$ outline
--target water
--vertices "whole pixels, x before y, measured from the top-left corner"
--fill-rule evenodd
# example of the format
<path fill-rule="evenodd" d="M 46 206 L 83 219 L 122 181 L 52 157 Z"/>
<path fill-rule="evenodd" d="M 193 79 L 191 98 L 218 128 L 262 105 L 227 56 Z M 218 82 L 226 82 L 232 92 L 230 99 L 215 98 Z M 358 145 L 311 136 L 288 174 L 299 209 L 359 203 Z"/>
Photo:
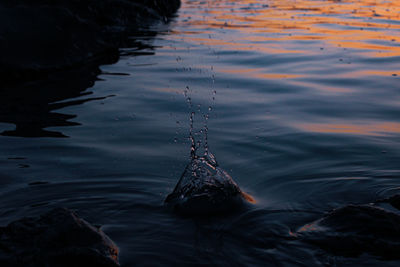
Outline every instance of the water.
<path fill-rule="evenodd" d="M 189 265 L 258 266 L 381 265 L 378 259 L 365 255 L 355 259 L 334 256 L 291 239 L 289 233 L 319 217 L 326 211 L 350 203 L 368 203 L 400 191 L 400 158 L 400 4 L 394 0 L 296 1 L 292 0 L 194 1 L 184 0 L 176 18 L 171 23 L 155 25 L 150 32 L 157 31 L 158 35 L 133 36 L 136 40 L 131 47 L 121 49 L 122 57 L 116 64 L 101 67 L 102 72 L 95 81 L 92 73 L 86 76 L 70 74 L 61 83 L 30 84 L 27 89 L 2 91 L 0 113 L 0 147 L 0 225 L 27 215 L 36 215 L 57 206 L 70 207 L 91 222 L 103 225 L 103 229 L 120 246 L 120 261 L 124 266 Z M 257 201 L 253 208 L 245 212 L 224 217 L 197 219 L 179 217 L 164 207 L 163 201 L 172 190 L 190 159 L 189 120 L 190 112 L 194 110 L 194 132 L 199 132 L 206 123 L 208 130 L 208 146 L 217 158 L 220 166 L 228 172 L 244 191 L 250 193 Z M 184 93 L 188 89 L 194 109 L 188 107 Z M 386 260 L 385 265 L 398 266 L 398 262 Z"/>

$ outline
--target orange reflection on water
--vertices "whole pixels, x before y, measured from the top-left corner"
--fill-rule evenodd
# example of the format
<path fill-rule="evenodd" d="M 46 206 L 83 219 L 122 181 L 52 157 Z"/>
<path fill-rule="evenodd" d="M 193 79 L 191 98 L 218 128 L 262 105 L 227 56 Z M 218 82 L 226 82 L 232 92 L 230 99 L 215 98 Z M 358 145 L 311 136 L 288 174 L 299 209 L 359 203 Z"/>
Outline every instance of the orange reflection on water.
<path fill-rule="evenodd" d="M 299 232 L 304 232 L 319 231 L 323 230 L 323 228 L 319 226 L 319 225 L 315 223 L 310 223 L 312 224 L 308 224 L 301 227 L 298 231 Z M 296 234 L 293 235 L 296 236 Z"/>
<path fill-rule="evenodd" d="M 200 0 L 184 2 L 184 4 L 199 9 L 196 15 L 191 14 L 187 21 L 191 28 L 204 29 L 202 30 L 220 28 L 226 30 L 223 50 L 233 50 L 242 49 L 265 51 L 265 53 L 285 53 L 292 50 L 310 54 L 313 53 L 308 45 L 303 49 L 293 41 L 321 40 L 328 46 L 356 49 L 360 53 L 370 53 L 369 56 L 378 57 L 389 57 L 400 56 L 399 34 L 400 28 L 400 1 L 396 0 L 273 0 L 266 1 L 258 0 L 210 0 L 205 2 Z M 203 38 L 204 44 L 215 45 L 218 41 L 213 38 Z M 279 42 L 279 49 L 273 51 L 273 42 Z M 188 41 L 193 37 L 187 35 Z M 238 40 L 238 43 L 233 43 L 232 40 Z M 218 35 L 216 39 L 222 39 Z"/>
<path fill-rule="evenodd" d="M 400 123 L 394 122 L 370 122 L 363 124 L 348 124 L 326 123 L 309 123 L 297 124 L 296 126 L 301 129 L 308 132 L 324 133 L 345 134 L 369 135 L 376 136 L 384 136 L 390 134 L 400 134 Z"/>
<path fill-rule="evenodd" d="M 340 77 L 345 78 L 353 78 L 369 76 L 387 76 L 385 77 L 393 76 L 397 76 L 397 73 L 400 73 L 400 69 L 399 71 L 394 71 L 376 70 L 357 70 L 355 71 L 350 71 L 346 73 L 342 73 L 340 76 Z"/>
<path fill-rule="evenodd" d="M 244 192 L 241 192 L 243 198 L 250 203 L 254 204 L 258 203 L 257 202 L 251 195 Z"/>
<path fill-rule="evenodd" d="M 283 47 L 278 44 L 270 44 L 267 46 L 262 46 L 246 42 L 245 43 L 242 41 L 247 39 L 243 37 L 240 41 L 234 40 L 225 40 L 205 38 L 195 37 L 191 37 L 189 41 L 193 42 L 214 47 L 218 47 L 223 50 L 247 51 L 256 51 L 261 52 L 267 54 L 279 54 L 298 53 L 302 53 L 302 50 L 298 49 L 292 49 L 287 47 Z"/>
<path fill-rule="evenodd" d="M 291 84 L 297 86 L 297 87 L 312 88 L 316 89 L 322 93 L 329 94 L 338 94 L 349 93 L 353 92 L 353 89 L 346 87 L 335 86 L 331 86 L 323 84 L 319 84 L 317 88 L 312 82 L 302 81 L 291 81 Z"/>
<path fill-rule="evenodd" d="M 265 69 L 254 69 L 250 68 L 246 69 L 226 69 L 218 68 L 218 71 L 223 73 L 232 74 L 241 74 L 250 78 L 267 79 L 283 79 L 298 78 L 303 77 L 303 75 L 295 74 L 290 74 L 270 73 L 265 73 Z"/>

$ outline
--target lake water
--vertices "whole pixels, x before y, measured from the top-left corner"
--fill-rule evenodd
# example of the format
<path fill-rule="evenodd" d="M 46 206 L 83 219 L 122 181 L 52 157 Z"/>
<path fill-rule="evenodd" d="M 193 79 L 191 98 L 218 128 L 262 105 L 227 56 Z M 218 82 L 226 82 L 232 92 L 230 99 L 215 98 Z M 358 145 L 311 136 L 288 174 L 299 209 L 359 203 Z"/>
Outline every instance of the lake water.
<path fill-rule="evenodd" d="M 382 265 L 379 259 L 366 255 L 356 258 L 346 258 L 335 256 L 288 238 L 290 232 L 319 217 L 329 210 L 351 203 L 367 203 L 400 192 L 400 2 L 395 0 L 243 0 L 183 1 L 180 9 L 171 23 L 154 25 L 147 35 L 133 36 L 132 47 L 121 49 L 122 57 L 117 63 L 100 67 L 102 71 L 95 83 L 80 83 L 76 91 L 67 76 L 64 85 L 52 84 L 37 90 L 23 90 L 24 94 L 3 92 L 0 110 L 0 226 L 23 216 L 40 214 L 53 207 L 64 206 L 73 209 L 90 222 L 103 225 L 103 230 L 120 246 L 120 261 L 123 266 L 187 266 L 192 265 L 257 266 Z M 196 219 L 180 217 L 164 207 L 163 200 L 173 189 L 190 158 L 189 114 L 195 111 L 194 126 L 199 141 L 202 137 L 200 131 L 207 123 L 209 147 L 221 165 L 243 189 L 258 201 L 249 211 L 224 217 Z M 185 89 L 194 104 L 191 110 L 184 95 Z M 385 261 L 385 265 L 398 266 L 399 262 Z"/>

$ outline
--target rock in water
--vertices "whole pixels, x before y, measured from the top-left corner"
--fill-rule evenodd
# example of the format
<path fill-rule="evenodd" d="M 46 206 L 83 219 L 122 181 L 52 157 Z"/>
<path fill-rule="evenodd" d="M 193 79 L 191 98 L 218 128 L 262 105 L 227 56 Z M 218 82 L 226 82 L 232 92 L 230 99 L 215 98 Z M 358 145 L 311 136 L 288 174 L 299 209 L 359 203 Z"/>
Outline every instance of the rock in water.
<path fill-rule="evenodd" d="M 395 195 L 389 198 L 389 202 L 394 208 L 395 206 L 395 208 L 400 210 L 400 195 Z"/>
<path fill-rule="evenodd" d="M 378 200 L 377 203 L 389 203 L 395 208 L 399 210 L 400 210 L 400 194 L 396 194 L 394 195 L 384 199 Z"/>
<path fill-rule="evenodd" d="M 106 236 L 103 231 L 91 225 L 84 220 L 78 217 L 76 213 L 64 208 L 57 208 L 38 218 L 25 218 L 12 222 L 8 226 L 0 228 L 0 266 L 22 266 L 27 267 L 40 266 L 59 267 L 84 266 L 115 267 L 119 266 L 118 259 L 118 249 L 111 239 Z"/>
<path fill-rule="evenodd" d="M 305 241 L 316 245 L 326 250 L 338 255 L 349 256 L 357 256 L 363 253 L 367 253 L 387 259 L 400 259 L 400 215 L 372 205 L 349 205 L 334 210 L 322 218 L 314 222 L 301 227 L 297 232 L 298 237 Z"/>
<path fill-rule="evenodd" d="M 186 167 L 180 179 L 173 192 L 167 196 L 165 202 L 169 205 L 173 206 L 176 211 L 183 214 L 190 215 L 220 214 L 238 209 L 247 202 L 254 203 L 254 199 L 249 195 L 243 192 L 233 180 L 229 174 L 218 166 L 213 156 L 210 154 L 203 157 L 194 157 Z"/>

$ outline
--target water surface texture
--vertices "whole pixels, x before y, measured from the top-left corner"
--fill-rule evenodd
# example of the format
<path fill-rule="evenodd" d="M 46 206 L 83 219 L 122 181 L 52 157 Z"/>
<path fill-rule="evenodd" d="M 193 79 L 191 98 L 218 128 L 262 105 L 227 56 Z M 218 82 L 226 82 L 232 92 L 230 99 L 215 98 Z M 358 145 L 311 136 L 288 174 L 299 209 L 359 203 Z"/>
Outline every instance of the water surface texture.
<path fill-rule="evenodd" d="M 120 246 L 120 261 L 123 266 L 191 265 L 250 266 L 386 265 L 398 266 L 399 262 L 381 260 L 368 255 L 352 258 L 338 257 L 291 239 L 289 233 L 318 218 L 329 210 L 351 203 L 369 203 L 400 191 L 400 2 L 395 0 L 297 0 L 213 0 L 197 1 L 183 0 L 181 8 L 172 23 L 156 25 L 148 31 L 159 33 L 133 36 L 135 46 L 121 49 L 122 58 L 115 64 L 101 67 L 102 72 L 94 83 L 83 79 L 67 90 L 67 76 L 64 84 L 36 85 L 35 90 L 23 90 L 23 94 L 10 90 L 0 101 L 0 225 L 27 215 L 36 215 L 57 206 L 70 207 L 91 222 L 103 225 L 103 230 Z M 229 173 L 244 191 L 251 194 L 257 202 L 250 210 L 226 217 L 194 219 L 177 216 L 163 205 L 164 198 L 171 192 L 190 159 L 189 116 L 193 110 L 198 141 L 202 138 L 200 131 L 207 123 L 209 148 L 216 157 L 220 166 Z M 193 106 L 189 107 L 185 90 L 190 96 Z"/>

